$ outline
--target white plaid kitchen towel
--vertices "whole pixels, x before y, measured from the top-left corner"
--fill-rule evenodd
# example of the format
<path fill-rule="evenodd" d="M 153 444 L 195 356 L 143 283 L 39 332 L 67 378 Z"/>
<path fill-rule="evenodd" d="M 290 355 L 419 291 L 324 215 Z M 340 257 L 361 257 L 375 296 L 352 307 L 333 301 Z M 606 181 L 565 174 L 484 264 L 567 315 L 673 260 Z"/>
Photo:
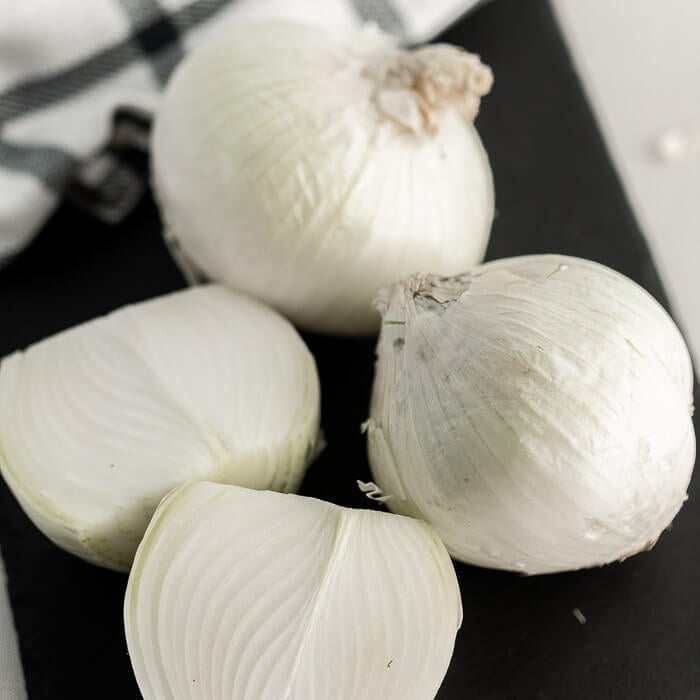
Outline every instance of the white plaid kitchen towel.
<path fill-rule="evenodd" d="M 184 53 L 226 22 L 271 17 L 288 18 L 330 27 L 350 27 L 373 22 L 410 44 L 429 39 L 478 2 L 475 0 L 9 0 L 0 0 L 0 264 L 21 248 L 43 224 L 65 196 L 79 203 L 104 220 L 118 221 L 132 206 L 146 187 L 142 177 L 119 161 L 120 145 L 146 150 L 148 116 L 157 108 L 159 93 L 169 74 Z"/>

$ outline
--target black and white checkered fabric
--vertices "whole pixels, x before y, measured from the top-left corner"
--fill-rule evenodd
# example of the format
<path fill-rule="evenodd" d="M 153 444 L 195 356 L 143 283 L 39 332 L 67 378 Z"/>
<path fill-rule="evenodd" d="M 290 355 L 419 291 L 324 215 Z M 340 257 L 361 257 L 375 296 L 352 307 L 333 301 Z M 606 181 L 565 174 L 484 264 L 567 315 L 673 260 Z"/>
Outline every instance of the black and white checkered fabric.
<path fill-rule="evenodd" d="M 427 40 L 477 2 L 473 0 L 236 0 L 10 0 L 0 0 L 0 264 L 21 248 L 42 225 L 62 199 L 68 197 L 106 221 L 120 221 L 146 188 L 142 178 L 123 156 L 126 150 L 146 150 L 148 118 L 157 107 L 160 90 L 182 55 L 226 22 L 271 17 L 296 19 L 325 26 L 344 27 L 373 22 L 409 43 Z"/>

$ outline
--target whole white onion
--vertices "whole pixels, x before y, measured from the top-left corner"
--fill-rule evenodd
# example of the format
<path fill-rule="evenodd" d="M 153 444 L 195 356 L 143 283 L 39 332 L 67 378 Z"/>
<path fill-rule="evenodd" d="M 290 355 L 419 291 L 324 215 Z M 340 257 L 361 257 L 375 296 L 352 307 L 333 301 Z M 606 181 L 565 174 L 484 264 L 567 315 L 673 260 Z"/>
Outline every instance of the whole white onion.
<path fill-rule="evenodd" d="M 283 21 L 230 26 L 185 59 L 169 81 L 155 125 L 152 143 L 154 183 L 169 239 L 190 280 L 206 276 L 269 302 L 296 323 L 310 329 L 348 334 L 375 331 L 378 323 L 370 304 L 378 289 L 400 277 L 426 267 L 445 274 L 461 272 L 482 260 L 493 216 L 493 184 L 488 160 L 472 121 L 478 109 L 480 96 L 491 88 L 492 74 L 476 57 L 452 46 L 436 45 L 412 51 L 400 50 L 391 37 L 373 29 L 347 37 Z"/>
<path fill-rule="evenodd" d="M 552 255 L 537 255 L 494 261 L 456 278 L 418 274 L 383 291 L 376 302 L 383 318 L 368 429 L 370 460 L 374 477 L 393 511 L 422 517 L 436 527 L 453 556 L 465 562 L 528 573 L 540 573 L 594 566 L 629 556 L 652 545 L 683 504 L 695 457 L 695 439 L 692 421 L 693 372 L 685 343 L 670 317 L 650 295 L 626 277 L 591 261 Z"/>

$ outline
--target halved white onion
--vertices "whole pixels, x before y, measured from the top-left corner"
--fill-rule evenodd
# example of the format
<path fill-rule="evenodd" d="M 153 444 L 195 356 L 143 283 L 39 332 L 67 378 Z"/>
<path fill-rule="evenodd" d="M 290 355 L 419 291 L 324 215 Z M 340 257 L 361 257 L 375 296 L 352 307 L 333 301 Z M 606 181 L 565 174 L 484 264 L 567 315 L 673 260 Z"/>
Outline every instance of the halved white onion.
<path fill-rule="evenodd" d="M 253 488 L 289 491 L 297 489 L 317 442 L 319 419 L 319 385 L 314 360 L 294 328 L 277 313 L 258 303 L 216 285 L 186 290 L 123 309 L 57 335 L 4 359 L 0 367 L 0 470 L 32 521 L 58 545 L 92 562 L 116 569 L 127 569 L 152 514 L 161 498 L 173 488 L 192 478 L 235 483 Z"/>
<path fill-rule="evenodd" d="M 449 555 L 435 532 L 421 521 L 382 512 L 343 508 L 316 499 L 202 482 L 182 486 L 162 501 L 136 554 L 125 598 L 125 629 L 131 661 L 144 700 L 186 699 L 271 700 L 424 700 L 434 697 L 447 669 L 462 616 L 459 588 Z"/>

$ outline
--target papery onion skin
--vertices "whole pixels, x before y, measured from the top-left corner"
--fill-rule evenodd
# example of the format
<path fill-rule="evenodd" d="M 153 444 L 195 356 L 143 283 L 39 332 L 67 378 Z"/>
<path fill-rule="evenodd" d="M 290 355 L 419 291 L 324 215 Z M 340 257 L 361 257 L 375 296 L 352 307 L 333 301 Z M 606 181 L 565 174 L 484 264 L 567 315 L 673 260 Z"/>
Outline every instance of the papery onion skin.
<path fill-rule="evenodd" d="M 124 619 L 130 657 L 143 699 L 272 700 L 426 700 L 435 696 L 449 663 L 462 615 L 459 589 L 450 557 L 436 533 L 423 522 L 382 512 L 342 508 L 316 499 L 200 482 L 186 485 L 169 495 L 157 510 L 136 555 L 125 596 Z"/>
<path fill-rule="evenodd" d="M 23 508 L 38 528 L 59 546 L 95 564 L 127 571 L 151 516 L 164 494 L 185 481 L 205 479 L 264 489 L 296 491 L 319 440 L 320 388 L 313 358 L 291 324 L 270 308 L 217 285 L 185 290 L 122 309 L 59 334 L 5 358 L 0 365 L 0 471 Z"/>
<path fill-rule="evenodd" d="M 383 317 L 368 428 L 368 447 L 373 476 L 394 511 L 424 518 L 437 529 L 455 559 L 482 566 L 536 574 L 602 565 L 651 547 L 682 506 L 695 460 L 695 438 L 692 420 L 693 371 L 684 339 L 666 312 L 647 292 L 624 276 L 591 261 L 556 255 L 537 255 L 493 261 L 455 279 L 420 274 L 381 292 L 376 303 Z"/>
<path fill-rule="evenodd" d="M 395 52 L 394 41 L 380 32 L 346 36 L 286 22 L 231 25 L 180 63 L 168 85 L 155 122 L 152 143 L 153 180 L 167 235 L 178 260 L 192 279 L 211 278 L 266 301 L 305 329 L 342 334 L 376 333 L 379 323 L 370 303 L 379 288 L 424 266 L 449 275 L 469 268 L 483 259 L 493 216 L 493 184 L 489 162 L 476 130 L 461 114 L 458 106 L 441 108 L 429 125 L 415 124 L 418 134 L 387 116 L 377 105 L 376 74 L 385 74 L 378 58 Z M 460 52 L 449 46 L 448 62 Z M 394 110 L 390 90 L 386 109 Z M 425 106 L 424 98 L 414 95 L 418 104 Z"/>

